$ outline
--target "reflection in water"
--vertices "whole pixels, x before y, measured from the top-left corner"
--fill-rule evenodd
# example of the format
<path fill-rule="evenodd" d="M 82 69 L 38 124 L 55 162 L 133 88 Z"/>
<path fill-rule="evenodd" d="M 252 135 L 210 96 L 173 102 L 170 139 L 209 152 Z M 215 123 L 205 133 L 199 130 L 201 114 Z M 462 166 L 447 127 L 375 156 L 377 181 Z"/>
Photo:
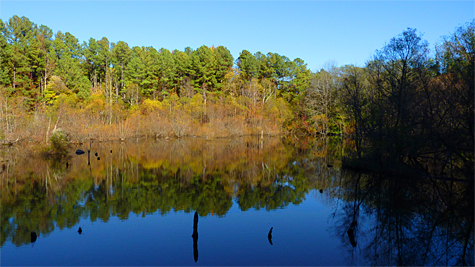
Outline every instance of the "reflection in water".
<path fill-rule="evenodd" d="M 272 240 L 272 232 L 273 228 L 272 226 L 268 234 L 268 240 L 271 245 L 273 245 Z"/>
<path fill-rule="evenodd" d="M 358 260 L 368 265 L 410 265 L 414 266 L 437 265 L 473 265 L 474 261 L 473 230 L 473 190 L 466 184 L 441 181 L 434 181 L 429 178 L 411 177 L 392 177 L 379 174 L 363 174 L 344 171 L 339 182 L 341 186 L 332 188 L 330 193 L 334 196 L 345 201 L 340 201 L 333 218 L 335 223 L 334 230 L 335 234 L 342 237 L 342 242 L 348 251 L 348 262 L 355 264 L 355 257 L 362 257 Z M 359 250 L 353 251 L 356 245 L 355 236 L 359 237 Z"/>
<path fill-rule="evenodd" d="M 194 213 L 193 228 L 193 232 L 192 236 L 193 240 L 193 249 L 194 261 L 197 262 L 198 258 L 198 244 L 197 246 L 198 238 L 198 229 L 197 231 L 198 225 L 198 213 L 196 212 Z"/>
<path fill-rule="evenodd" d="M 257 140 L 243 138 L 211 141 L 196 139 L 180 139 L 167 142 L 160 140 L 145 140 L 137 143 L 109 144 L 106 149 L 100 142 L 89 148 L 87 160 L 72 150 L 70 157 L 53 159 L 49 161 L 24 156 L 14 149 L 2 154 L 11 157 L 3 165 L 0 175 L 1 191 L 1 246 L 7 241 L 20 246 L 36 241 L 36 235 L 52 233 L 55 229 L 76 228 L 81 218 L 106 222 L 113 216 L 125 221 L 133 214 L 166 214 L 172 211 L 195 212 L 193 223 L 193 256 L 198 261 L 198 216 L 216 215 L 225 216 L 235 201 L 240 210 L 258 209 L 275 210 L 304 201 L 310 190 L 319 188 L 321 198 L 333 203 L 334 214 L 330 219 L 332 231 L 341 240 L 342 248 L 348 256 L 347 264 L 371 265 L 473 265 L 474 252 L 473 237 L 473 177 L 471 183 L 435 180 L 417 177 L 391 177 L 380 174 L 364 174 L 341 170 L 341 162 L 336 155 L 342 150 L 335 146 L 330 146 L 327 141 L 318 140 L 313 143 L 287 145 L 280 140 L 270 138 L 260 146 Z M 90 162 L 90 150 L 97 152 L 103 159 Z M 272 245 L 272 227 L 268 234 L 268 241 Z M 83 234 L 80 226 L 77 233 Z"/>
<path fill-rule="evenodd" d="M 30 241 L 31 243 L 35 243 L 37 239 L 37 233 L 35 232 L 31 232 L 31 236 Z"/>
<path fill-rule="evenodd" d="M 347 232 L 349 238 L 352 246 L 355 247 L 356 247 L 356 243 L 354 233 L 357 222 L 355 221 L 353 221 L 350 226 Z"/>
<path fill-rule="evenodd" d="M 18 229 L 38 229 L 42 233 L 47 234 L 57 229 L 71 228 L 78 223 L 81 218 L 88 218 L 93 222 L 97 220 L 107 222 L 112 215 L 122 220 L 128 219 L 131 214 L 151 214 L 155 212 L 164 215 L 172 210 L 188 212 L 195 209 L 202 217 L 212 213 L 219 217 L 224 216 L 232 206 L 234 198 L 242 210 L 264 208 L 271 210 L 302 202 L 309 189 L 309 180 L 305 174 L 306 170 L 288 163 L 305 160 L 306 155 L 298 155 L 294 146 L 284 145 L 280 138 L 269 138 L 260 146 L 247 145 L 258 141 L 251 138 L 238 138 L 236 139 L 223 139 L 211 142 L 199 139 L 180 139 L 167 142 L 160 140 L 146 140 L 142 142 L 118 143 L 114 146 L 114 153 L 109 153 L 113 144 L 107 143 L 107 148 L 100 143 L 93 143 L 91 149 L 81 149 L 88 152 L 88 159 L 75 153 L 80 147 L 73 149 L 68 157 L 49 160 L 22 156 L 16 149 L 12 155 L 12 160 L 8 161 L 5 172 L 0 175 L 1 189 L 2 225 L 1 246 L 8 240 L 18 246 L 29 242 Z M 99 161 L 90 161 L 91 151 L 104 157 Z"/>

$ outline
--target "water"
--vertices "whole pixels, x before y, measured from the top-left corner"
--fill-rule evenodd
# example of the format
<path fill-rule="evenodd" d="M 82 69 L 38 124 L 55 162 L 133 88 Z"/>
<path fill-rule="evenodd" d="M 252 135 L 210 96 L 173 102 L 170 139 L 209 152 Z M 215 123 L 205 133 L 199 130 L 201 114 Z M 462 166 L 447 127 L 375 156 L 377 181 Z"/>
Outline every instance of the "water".
<path fill-rule="evenodd" d="M 321 266 L 338 265 L 473 265 L 473 205 L 462 183 L 433 182 L 409 177 L 388 177 L 350 172 L 341 169 L 342 146 L 327 139 L 284 142 L 278 138 L 261 139 L 248 137 L 208 141 L 196 138 L 173 140 L 140 140 L 121 143 L 92 143 L 72 148 L 68 157 L 45 160 L 29 157 L 17 150 L 2 151 L 2 157 L 7 164 L 0 175 L 2 188 L 1 261 L 2 265 L 221 265 L 300 265 Z M 84 155 L 75 155 L 76 148 L 86 150 Z"/>

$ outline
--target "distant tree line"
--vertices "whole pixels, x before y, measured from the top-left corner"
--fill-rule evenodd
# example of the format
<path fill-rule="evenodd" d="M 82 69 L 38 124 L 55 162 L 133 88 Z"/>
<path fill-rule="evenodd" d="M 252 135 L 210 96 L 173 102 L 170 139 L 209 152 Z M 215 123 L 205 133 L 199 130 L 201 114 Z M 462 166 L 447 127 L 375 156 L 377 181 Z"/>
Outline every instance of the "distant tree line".
<path fill-rule="evenodd" d="M 44 25 L 38 26 L 25 17 L 14 16 L 6 22 L 0 21 L 0 40 L 2 69 L 0 73 L 0 85 L 6 89 L 9 96 L 22 96 L 31 107 L 53 100 L 59 93 L 76 94 L 80 100 L 86 100 L 94 90 L 101 90 L 105 96 L 114 101 L 120 100 L 131 103 L 137 103 L 146 98 L 161 100 L 171 94 L 190 97 L 197 93 L 210 92 L 219 92 L 237 95 L 248 94 L 246 86 L 251 87 L 258 83 L 265 85 L 266 93 L 258 98 L 264 101 L 272 94 L 284 95 L 290 99 L 295 98 L 299 93 L 304 91 L 311 74 L 302 59 L 291 60 L 284 56 L 274 53 L 263 54 L 259 52 L 254 55 L 244 49 L 235 61 L 229 50 L 224 46 L 213 47 L 201 46 L 195 50 L 187 46 L 182 52 L 176 49 L 171 51 L 163 48 L 157 50 L 153 47 L 130 47 L 125 41 L 111 42 L 105 37 L 99 40 L 92 38 L 82 44 L 72 33 L 58 31 L 55 35 L 51 29 Z M 235 62 L 239 68 L 232 68 Z"/>

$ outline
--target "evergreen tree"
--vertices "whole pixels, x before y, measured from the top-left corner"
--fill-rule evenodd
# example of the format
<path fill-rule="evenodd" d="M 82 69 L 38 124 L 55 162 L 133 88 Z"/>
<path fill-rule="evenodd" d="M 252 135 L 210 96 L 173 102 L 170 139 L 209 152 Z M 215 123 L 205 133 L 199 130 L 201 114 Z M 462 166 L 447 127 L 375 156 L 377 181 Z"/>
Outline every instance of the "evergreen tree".
<path fill-rule="evenodd" d="M 77 39 L 73 35 L 68 32 L 64 35 L 60 31 L 55 35 L 54 46 L 57 59 L 56 67 L 54 71 L 54 75 L 61 77 L 63 81 L 67 86 L 67 87 L 79 96 L 79 98 L 84 99 L 90 95 L 91 84 L 83 72 L 83 69 L 80 63 L 81 55 L 83 53 Z"/>
<path fill-rule="evenodd" d="M 116 95 L 119 95 L 119 92 L 124 93 L 125 79 L 124 72 L 131 58 L 131 51 L 127 43 L 120 41 L 117 44 L 113 44 L 111 49 L 112 53 L 112 63 L 116 72 L 116 77 L 118 77 L 118 82 L 120 86 L 120 90 L 118 85 L 116 88 Z"/>
<path fill-rule="evenodd" d="M 208 47 L 203 45 L 196 50 L 192 52 L 192 56 L 193 68 L 195 71 L 195 81 L 194 85 L 196 90 L 200 92 L 203 88 L 207 88 L 207 90 L 213 90 L 216 86 L 217 81 L 215 74 L 215 69 L 216 61 L 213 55 L 213 51 Z"/>
<path fill-rule="evenodd" d="M 158 55 L 158 63 L 157 61 L 158 69 L 158 75 L 157 73 L 158 81 L 158 86 L 162 94 L 169 95 L 172 91 L 175 86 L 176 67 L 174 58 L 171 52 L 164 48 L 160 48 Z"/>
<path fill-rule="evenodd" d="M 230 71 L 233 65 L 234 60 L 230 52 L 227 48 L 222 46 L 218 46 L 214 51 L 215 56 L 216 60 L 216 74 L 215 72 L 216 79 L 218 83 L 216 85 L 217 89 L 221 89 L 223 85 L 225 75 Z"/>
<path fill-rule="evenodd" d="M 252 77 L 257 77 L 259 73 L 259 62 L 254 55 L 252 55 L 249 51 L 245 50 L 243 50 L 237 60 L 237 65 L 241 71 L 241 72 L 244 77 L 244 79 L 251 81 Z"/>

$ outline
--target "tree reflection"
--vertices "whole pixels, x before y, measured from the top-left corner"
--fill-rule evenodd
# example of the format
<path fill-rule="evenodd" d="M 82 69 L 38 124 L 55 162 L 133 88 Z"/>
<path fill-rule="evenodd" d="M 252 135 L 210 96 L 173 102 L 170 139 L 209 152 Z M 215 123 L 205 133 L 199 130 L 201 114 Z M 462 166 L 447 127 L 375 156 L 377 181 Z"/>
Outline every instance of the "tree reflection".
<path fill-rule="evenodd" d="M 341 148 L 324 139 L 307 140 L 303 143 L 286 143 L 279 139 L 270 139 L 261 146 L 253 139 L 219 140 L 215 142 L 181 139 L 168 142 L 149 140 L 135 144 L 117 144 L 110 154 L 110 144 L 105 148 L 98 144 L 93 148 L 102 158 L 91 163 L 83 156 L 73 154 L 69 158 L 44 160 L 17 156 L 6 163 L 5 170 L 0 174 L 1 190 L 1 245 L 8 241 L 17 246 L 29 244 L 32 240 L 31 232 L 46 236 L 57 228 L 62 229 L 76 227 L 81 219 L 108 221 L 113 216 L 125 221 L 132 214 L 145 216 L 152 213 L 165 214 L 174 211 L 195 212 L 193 224 L 193 253 L 196 261 L 198 257 L 198 216 L 216 215 L 223 216 L 230 210 L 234 200 L 241 210 L 256 209 L 274 210 L 302 202 L 310 190 L 319 189 L 321 194 L 335 201 L 335 212 L 332 218 L 334 234 L 341 238 L 342 249 L 347 250 L 349 264 L 372 265 L 474 265 L 473 226 L 473 178 L 467 182 L 448 181 L 408 176 L 392 177 L 381 174 L 365 174 L 341 170 Z M 268 240 L 272 245 L 272 227 L 268 234 Z"/>
<path fill-rule="evenodd" d="M 379 174 L 361 174 L 343 171 L 341 184 L 344 190 L 333 189 L 332 194 L 343 200 L 341 206 L 335 212 L 335 234 L 340 235 L 344 241 L 344 247 L 353 248 L 356 244 L 356 236 L 360 239 L 359 252 L 363 262 L 373 265 L 473 265 L 473 188 L 463 183 L 458 183 L 432 180 L 415 177 L 392 177 Z M 356 226 L 356 220 L 365 221 L 365 225 L 371 225 L 362 229 Z M 348 255 L 353 255 L 352 248 Z"/>
<path fill-rule="evenodd" d="M 91 162 L 80 155 L 75 155 L 76 148 L 68 158 L 60 158 L 47 161 L 29 159 L 21 165 L 28 167 L 2 179 L 2 184 L 5 180 L 7 186 L 2 187 L 1 245 L 8 240 L 19 247 L 30 242 L 30 229 L 39 229 L 40 233 L 47 234 L 56 229 L 71 228 L 78 224 L 81 218 L 87 218 L 93 222 L 99 220 L 107 222 L 112 215 L 126 221 L 131 213 L 144 216 L 154 213 L 165 214 L 173 210 L 188 212 L 195 211 L 202 216 L 211 215 L 224 216 L 233 205 L 233 195 L 242 204 L 241 208 L 245 210 L 251 207 L 279 208 L 292 203 L 297 204 L 301 202 L 308 191 L 303 172 L 289 163 L 294 161 L 292 153 L 285 149 L 279 139 L 270 139 L 265 145 L 259 146 L 247 145 L 258 140 L 232 140 L 225 144 L 196 141 L 192 144 L 181 138 L 175 142 L 149 143 L 142 146 L 133 145 L 129 146 L 120 145 L 113 149 L 117 153 L 110 153 L 110 148 L 93 147 L 92 150 L 104 156 L 104 160 Z"/>
<path fill-rule="evenodd" d="M 193 240 L 193 249 L 194 261 L 197 262 L 198 258 L 198 244 L 197 246 L 198 238 L 198 214 L 196 211 L 194 215 L 193 226 L 193 232 L 192 236 Z"/>
<path fill-rule="evenodd" d="M 273 245 L 272 240 L 272 233 L 273 227 L 271 227 L 270 231 L 268 233 L 268 240 L 271 245 Z"/>
<path fill-rule="evenodd" d="M 31 232 L 30 242 L 33 243 L 35 243 L 37 239 L 37 233 L 35 232 Z"/>

